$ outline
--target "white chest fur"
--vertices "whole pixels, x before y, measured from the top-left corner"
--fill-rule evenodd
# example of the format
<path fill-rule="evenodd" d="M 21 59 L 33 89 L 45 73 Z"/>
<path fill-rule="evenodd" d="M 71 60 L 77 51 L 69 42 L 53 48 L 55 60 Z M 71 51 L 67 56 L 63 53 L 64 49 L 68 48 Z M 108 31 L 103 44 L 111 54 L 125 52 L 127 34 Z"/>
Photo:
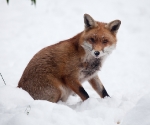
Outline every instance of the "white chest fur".
<path fill-rule="evenodd" d="M 90 58 L 89 58 L 83 62 L 81 69 L 79 73 L 79 80 L 81 83 L 87 80 L 88 80 L 97 74 L 97 73 L 101 68 L 103 64 L 104 60 L 106 57 L 104 58 L 105 57 L 97 58 L 92 57 Z"/>
<path fill-rule="evenodd" d="M 96 75 L 98 71 L 99 71 L 108 55 L 113 51 L 116 45 L 115 44 L 104 48 L 103 51 L 99 51 L 100 53 L 100 54 L 97 58 L 94 54 L 95 50 L 92 48 L 91 44 L 90 44 L 85 41 L 82 46 L 84 48 L 85 52 L 86 53 L 84 58 L 83 59 L 81 66 L 80 73 L 79 71 L 79 76 L 78 78 L 81 83 L 85 81 L 85 80 L 89 80 L 91 78 L 95 75 Z"/>

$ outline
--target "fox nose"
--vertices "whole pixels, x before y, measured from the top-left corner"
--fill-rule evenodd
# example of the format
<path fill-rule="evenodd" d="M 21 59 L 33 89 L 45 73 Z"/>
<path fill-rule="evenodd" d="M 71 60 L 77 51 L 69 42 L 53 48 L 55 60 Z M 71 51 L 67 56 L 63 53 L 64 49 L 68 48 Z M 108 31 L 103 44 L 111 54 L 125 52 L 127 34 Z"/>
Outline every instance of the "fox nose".
<path fill-rule="evenodd" d="M 100 53 L 99 51 L 95 51 L 94 53 L 97 57 Z"/>

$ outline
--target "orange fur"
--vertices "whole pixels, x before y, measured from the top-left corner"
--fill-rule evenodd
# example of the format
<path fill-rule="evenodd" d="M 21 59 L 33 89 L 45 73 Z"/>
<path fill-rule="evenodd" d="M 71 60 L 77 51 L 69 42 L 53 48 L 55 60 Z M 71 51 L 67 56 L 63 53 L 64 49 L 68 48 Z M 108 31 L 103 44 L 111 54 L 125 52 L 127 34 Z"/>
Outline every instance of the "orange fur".
<path fill-rule="evenodd" d="M 69 95 L 74 92 L 80 96 L 82 100 L 86 100 L 89 96 L 82 86 L 81 83 L 88 79 L 88 81 L 101 97 L 109 96 L 106 91 L 97 74 L 97 71 L 101 68 L 103 61 L 108 54 L 111 50 L 111 46 L 116 44 L 117 40 L 116 39 L 116 34 L 121 22 L 118 20 L 113 21 L 110 23 L 103 23 L 96 21 L 89 15 L 85 13 L 84 18 L 85 26 L 85 30 L 72 38 L 67 40 L 62 41 L 54 45 L 44 48 L 37 53 L 31 60 L 25 69 L 21 78 L 19 82 L 18 87 L 22 88 L 25 90 L 35 99 L 47 100 L 52 102 L 56 102 L 60 100 L 66 101 Z M 99 56 L 95 54 L 95 51 L 98 52 Z M 95 55 L 91 55 L 93 51 Z M 102 52 L 102 57 L 101 55 Z"/>

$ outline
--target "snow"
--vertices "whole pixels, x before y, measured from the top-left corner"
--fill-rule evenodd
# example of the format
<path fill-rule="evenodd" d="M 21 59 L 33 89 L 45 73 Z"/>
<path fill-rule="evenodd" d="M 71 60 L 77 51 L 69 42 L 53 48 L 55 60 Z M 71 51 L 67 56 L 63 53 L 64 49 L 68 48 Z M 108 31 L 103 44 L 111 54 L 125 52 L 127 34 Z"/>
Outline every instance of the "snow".
<path fill-rule="evenodd" d="M 78 0 L 74 1 L 66 0 L 59 1 L 59 0 L 52 1 L 52 0 L 47 1 L 37 0 L 36 6 L 32 5 L 30 0 L 18 1 L 20 0 L 11 0 L 8 6 L 5 1 L 0 1 L 0 72 L 3 76 L 7 85 L 4 85 L 3 81 L 0 77 L 0 125 L 43 125 L 41 124 L 48 125 L 52 124 L 55 125 L 78 125 L 76 124 L 85 125 L 92 125 L 90 124 L 99 125 L 115 125 L 119 124 L 124 125 L 150 125 L 150 82 L 149 78 L 150 74 L 150 53 L 149 49 L 150 43 L 150 30 L 149 26 L 150 18 L 149 14 L 150 12 L 150 1 L 148 0 L 143 1 L 137 0 L 124 0 L 102 1 L 98 0 L 90 1 L 84 0 L 80 1 Z M 108 22 L 119 18 L 122 22 L 121 26 L 118 32 L 118 42 L 117 47 L 106 61 L 102 69 L 99 73 L 100 78 L 109 94 L 112 98 L 107 98 L 101 99 L 86 81 L 83 85 L 90 96 L 88 100 L 82 102 L 78 96 L 72 96 L 65 102 L 59 101 L 57 104 L 42 100 L 33 100 L 29 94 L 23 90 L 16 87 L 24 69 L 29 61 L 35 53 L 44 47 L 53 44 L 57 42 L 71 37 L 82 31 L 84 27 L 83 20 L 83 13 L 88 13 L 96 20 L 104 22 Z"/>
<path fill-rule="evenodd" d="M 141 98 L 138 102 L 135 107 L 128 112 L 123 121 L 122 125 L 132 125 L 130 124 L 135 125 L 144 125 L 142 124 L 147 125 L 149 125 L 150 123 L 150 93 L 146 95 Z"/>

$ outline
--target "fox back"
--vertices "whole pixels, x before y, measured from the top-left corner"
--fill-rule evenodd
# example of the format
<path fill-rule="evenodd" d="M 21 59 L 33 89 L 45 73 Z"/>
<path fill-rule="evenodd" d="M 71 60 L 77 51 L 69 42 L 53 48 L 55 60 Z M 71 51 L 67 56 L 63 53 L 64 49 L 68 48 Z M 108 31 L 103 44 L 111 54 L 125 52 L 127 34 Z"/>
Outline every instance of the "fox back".
<path fill-rule="evenodd" d="M 116 36 L 118 30 L 120 26 L 121 22 L 120 20 L 115 20 L 109 23 L 104 23 L 96 21 L 88 14 L 84 14 L 84 22 L 85 26 L 84 30 L 75 36 L 67 40 L 62 41 L 56 44 L 46 47 L 41 50 L 36 54 L 34 56 L 30 61 L 25 69 L 19 82 L 18 87 L 19 87 L 27 91 L 34 99 L 47 100 L 51 102 L 56 102 L 60 100 L 65 101 L 67 100 L 70 94 L 75 93 L 80 96 L 83 101 L 89 98 L 89 96 L 82 86 L 83 81 L 88 81 L 96 92 L 103 98 L 106 96 L 109 96 L 98 76 L 97 73 L 102 66 L 104 61 L 116 46 L 117 41 Z"/>

